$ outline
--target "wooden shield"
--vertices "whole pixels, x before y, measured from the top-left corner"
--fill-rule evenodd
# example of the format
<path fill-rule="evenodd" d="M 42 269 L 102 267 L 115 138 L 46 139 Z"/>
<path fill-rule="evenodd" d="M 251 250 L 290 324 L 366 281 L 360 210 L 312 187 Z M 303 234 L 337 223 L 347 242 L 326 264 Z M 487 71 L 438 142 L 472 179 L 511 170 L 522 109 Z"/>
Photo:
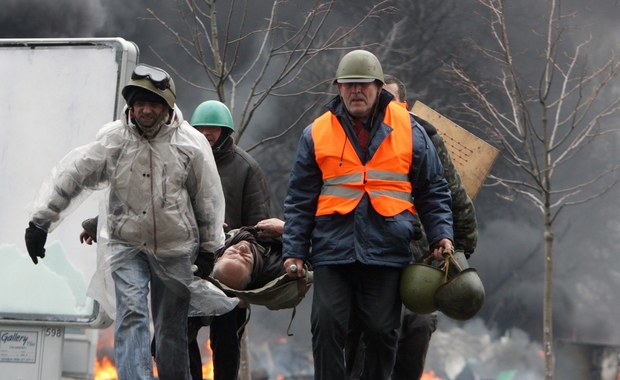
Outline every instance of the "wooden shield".
<path fill-rule="evenodd" d="M 439 132 L 445 143 L 451 158 L 458 171 L 467 193 L 472 200 L 476 197 L 492 166 L 499 152 L 496 148 L 479 138 L 419 101 L 415 101 L 411 111 L 416 115 L 433 125 Z"/>

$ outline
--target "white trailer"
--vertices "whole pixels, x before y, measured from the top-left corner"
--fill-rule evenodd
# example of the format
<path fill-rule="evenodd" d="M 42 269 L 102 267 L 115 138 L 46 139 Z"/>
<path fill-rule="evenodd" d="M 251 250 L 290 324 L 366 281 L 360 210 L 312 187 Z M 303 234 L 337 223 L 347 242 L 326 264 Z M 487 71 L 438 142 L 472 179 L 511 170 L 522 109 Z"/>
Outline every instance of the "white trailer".
<path fill-rule="evenodd" d="M 81 221 L 97 214 L 101 194 L 95 194 L 82 204 L 48 237 L 45 258 L 34 266 L 25 249 L 24 234 L 28 222 L 29 206 L 54 165 L 73 148 L 94 140 L 97 130 L 106 123 L 119 117 L 124 104 L 120 92 L 137 62 L 139 53 L 136 45 L 121 38 L 93 38 L 89 39 L 0 39 L 0 121 L 0 337 L 0 378 L 10 380 L 57 380 L 61 378 L 77 378 L 92 379 L 98 329 L 109 326 L 111 321 L 95 301 L 86 295 L 88 283 L 96 268 L 96 247 L 80 245 L 78 236 L 81 230 Z"/>

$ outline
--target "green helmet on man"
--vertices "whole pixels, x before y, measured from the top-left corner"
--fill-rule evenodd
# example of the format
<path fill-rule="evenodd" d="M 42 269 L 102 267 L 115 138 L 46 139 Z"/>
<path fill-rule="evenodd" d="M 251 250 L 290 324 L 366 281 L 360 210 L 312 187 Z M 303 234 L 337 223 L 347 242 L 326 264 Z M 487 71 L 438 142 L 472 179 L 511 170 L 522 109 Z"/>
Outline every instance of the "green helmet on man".
<path fill-rule="evenodd" d="M 336 76 L 333 83 L 368 83 L 377 80 L 384 84 L 384 74 L 380 63 L 377 57 L 369 51 L 363 50 L 355 50 L 346 54 L 340 61 L 336 72 Z"/>
<path fill-rule="evenodd" d="M 140 64 L 134 68 L 131 76 L 131 80 L 126 84 L 122 90 L 122 95 L 130 107 L 138 99 L 137 96 L 141 99 L 146 96 L 147 101 L 162 100 L 173 110 L 176 98 L 176 90 L 174 82 L 167 72 L 159 68 L 143 64 Z"/>
<path fill-rule="evenodd" d="M 217 126 L 230 129 L 230 132 L 234 131 L 234 125 L 232 116 L 230 111 L 224 103 L 214 100 L 209 100 L 198 105 L 193 114 L 190 123 L 193 127 L 208 126 Z"/>

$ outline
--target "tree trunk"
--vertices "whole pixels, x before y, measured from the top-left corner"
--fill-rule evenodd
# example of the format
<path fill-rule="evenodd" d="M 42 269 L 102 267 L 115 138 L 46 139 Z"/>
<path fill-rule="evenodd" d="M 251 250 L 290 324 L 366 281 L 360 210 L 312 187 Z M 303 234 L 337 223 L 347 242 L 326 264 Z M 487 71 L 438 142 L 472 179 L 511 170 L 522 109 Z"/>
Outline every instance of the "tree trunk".
<path fill-rule="evenodd" d="M 552 222 L 549 212 L 545 216 L 544 236 L 545 240 L 545 257 L 544 280 L 544 293 L 543 316 L 543 343 L 545 366 L 545 380 L 553 380 L 554 360 L 553 354 L 552 305 L 552 289 L 553 281 L 552 277 L 553 261 L 552 252 L 553 248 L 554 236 L 552 229 Z"/>

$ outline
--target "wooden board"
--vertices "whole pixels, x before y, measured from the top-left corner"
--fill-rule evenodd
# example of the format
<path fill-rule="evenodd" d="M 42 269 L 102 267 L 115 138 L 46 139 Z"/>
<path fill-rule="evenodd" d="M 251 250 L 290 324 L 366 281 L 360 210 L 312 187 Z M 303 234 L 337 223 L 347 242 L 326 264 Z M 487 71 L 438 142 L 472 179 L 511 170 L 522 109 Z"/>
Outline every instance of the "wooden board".
<path fill-rule="evenodd" d="M 496 148 L 479 138 L 419 101 L 415 101 L 411 111 L 416 115 L 433 125 L 440 133 L 446 145 L 451 158 L 461 177 L 461 179 L 469 197 L 474 200 L 479 191 L 497 157 L 499 152 Z"/>

